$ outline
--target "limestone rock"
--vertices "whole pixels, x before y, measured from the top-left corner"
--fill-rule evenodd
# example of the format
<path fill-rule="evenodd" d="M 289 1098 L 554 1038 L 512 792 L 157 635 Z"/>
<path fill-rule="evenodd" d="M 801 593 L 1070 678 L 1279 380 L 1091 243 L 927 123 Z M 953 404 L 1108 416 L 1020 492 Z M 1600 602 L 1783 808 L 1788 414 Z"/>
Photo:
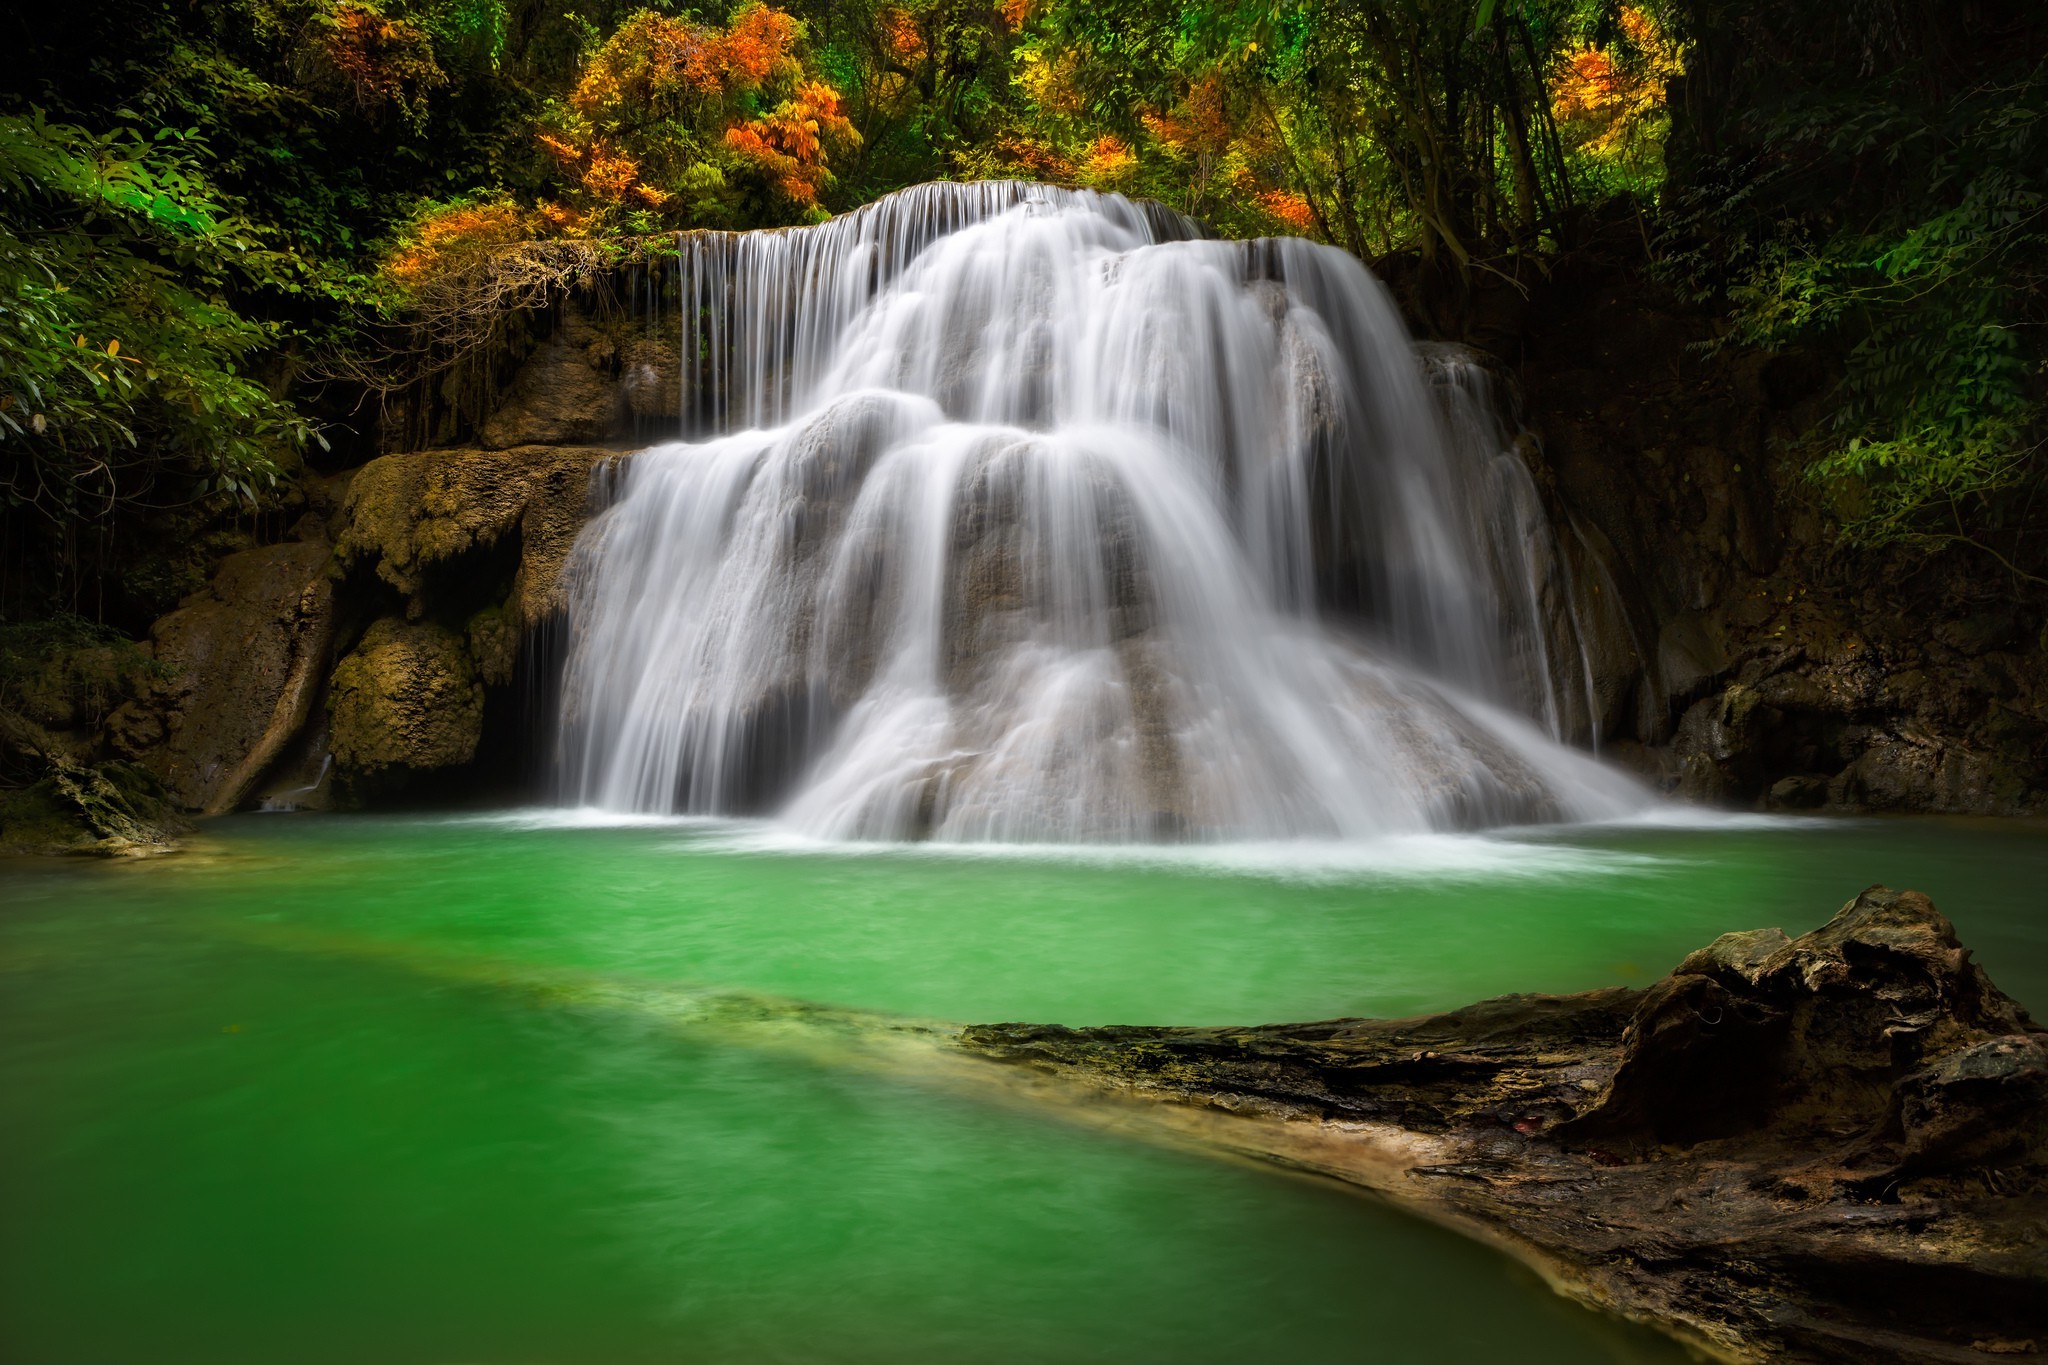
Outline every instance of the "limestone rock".
<path fill-rule="evenodd" d="M 342 504 L 336 552 L 344 568 L 373 564 L 378 577 L 410 599 L 409 614 L 424 615 L 430 575 L 437 567 L 454 571 L 463 555 L 513 542 L 519 560 L 508 607 L 522 628 L 532 628 L 562 606 L 561 570 L 586 517 L 591 468 L 614 453 L 585 447 L 532 447 L 501 451 L 454 449 L 387 455 L 368 464 L 351 476 Z"/>
<path fill-rule="evenodd" d="M 331 550 L 323 539 L 269 546 L 235 555 L 223 562 L 209 586 L 151 627 L 152 651 L 163 673 L 147 703 L 131 703 L 109 718 L 114 739 L 156 775 L 177 807 L 210 813 L 231 808 L 243 797 L 276 752 L 304 722 L 328 659 L 333 632 L 333 588 L 329 573 Z"/>
<path fill-rule="evenodd" d="M 679 418 L 681 414 L 681 395 L 680 350 L 669 341 L 641 339 L 628 343 L 622 352 L 619 386 L 627 407 L 634 417 L 641 419 Z"/>
<path fill-rule="evenodd" d="M 506 398 L 483 425 L 480 443 L 491 449 L 550 444 L 576 444 L 603 441 L 619 433 L 627 411 L 627 398 L 610 372 L 613 344 L 577 307 L 564 304 L 555 328 L 520 369 Z"/>
<path fill-rule="evenodd" d="M 1902 1107 L 1929 1117 L 1941 1110 L 1946 1087 L 2010 1083 L 2037 1105 L 2048 1097 L 2042 1040 L 2025 1011 L 1995 989 L 1961 946 L 1949 921 L 1920 893 L 1873 887 L 1848 904 L 1825 926 L 1794 940 L 1775 930 L 1726 936 L 1690 957 L 1647 992 L 1624 1034 L 1622 1063 L 1598 1104 L 1557 1130 L 1558 1137 L 1582 1141 L 1687 1143 L 1772 1123 L 1782 1137 L 1811 1130 L 1817 1143 L 1853 1129 L 1868 1159 L 1926 1169 L 1983 1159 L 1969 1126 L 1924 1116 L 1898 1152 L 1896 1132 Z M 2012 1132 L 2022 1160 L 2042 1135 Z"/>
<path fill-rule="evenodd" d="M 171 851 L 190 826 L 173 807 L 167 791 L 151 772 L 137 765 L 116 760 L 90 767 L 58 761 L 44 779 L 21 791 L 0 791 L 0 853 L 79 853 L 103 856 L 130 856 Z"/>
<path fill-rule="evenodd" d="M 2048 1338 L 2048 1036 L 1973 963 L 1948 922 L 1921 894 L 1871 887 L 1819 929 L 1793 939 L 1777 929 L 1724 935 L 1645 991 L 1613 988 L 1571 996 L 1509 996 L 1425 1018 L 1213 1028 L 974 1025 L 955 1035 L 962 1051 L 1033 1072 L 1033 1092 L 1065 1084 L 1114 1102 L 1146 1104 L 1166 1132 L 1351 1183 L 1521 1257 L 1563 1293 L 1631 1320 L 1651 1322 L 1714 1359 L 1749 1362 L 1963 1362 Z"/>
<path fill-rule="evenodd" d="M 346 772 L 368 776 L 393 768 L 422 771 L 466 764 L 474 757 L 482 732 L 484 690 L 465 639 L 438 624 L 383 618 L 372 625 L 356 648 L 335 668 L 331 686 L 331 746 L 336 763 Z"/>

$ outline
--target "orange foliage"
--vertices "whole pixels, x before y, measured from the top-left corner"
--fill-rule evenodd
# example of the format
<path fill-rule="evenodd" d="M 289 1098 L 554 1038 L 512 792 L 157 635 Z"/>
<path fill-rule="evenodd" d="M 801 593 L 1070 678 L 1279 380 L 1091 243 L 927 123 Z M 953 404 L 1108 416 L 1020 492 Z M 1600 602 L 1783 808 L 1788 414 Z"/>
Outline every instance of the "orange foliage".
<path fill-rule="evenodd" d="M 640 171 L 639 162 L 613 148 L 607 141 L 600 139 L 590 150 L 581 175 L 582 186 L 600 199 L 615 202 L 623 200 L 636 186 Z"/>
<path fill-rule="evenodd" d="M 371 5 L 345 0 L 333 9 L 331 26 L 326 31 L 320 48 L 329 65 L 352 90 L 358 106 L 367 110 L 388 103 L 410 110 L 413 101 L 428 88 L 444 83 L 446 77 L 434 60 L 430 38 L 414 24 L 387 17 Z"/>
<path fill-rule="evenodd" d="M 711 98 L 757 89 L 771 78 L 796 75 L 793 50 L 799 35 L 798 21 L 788 14 L 756 2 L 737 11 L 725 32 L 645 9 L 631 17 L 587 63 L 568 101 L 584 117 L 599 118 L 623 106 L 673 109 L 695 98 Z"/>
<path fill-rule="evenodd" d="M 563 236 L 577 236 L 585 230 L 587 221 L 585 216 L 572 208 L 547 201 L 539 206 L 538 213 L 543 223 L 550 232 Z"/>
<path fill-rule="evenodd" d="M 1223 85 L 1219 77 L 1213 74 L 1192 85 L 1186 100 L 1172 113 L 1147 112 L 1141 119 L 1153 137 L 1178 152 L 1212 156 L 1221 155 L 1233 141 L 1234 131 L 1228 116 Z"/>
<path fill-rule="evenodd" d="M 400 246 L 386 261 L 385 270 L 401 283 L 413 285 L 439 274 L 452 264 L 488 248 L 527 240 L 531 236 L 529 216 L 514 203 L 497 202 L 454 206 L 434 211 L 408 232 Z"/>
<path fill-rule="evenodd" d="M 1064 182 L 1075 178 L 1076 169 L 1071 161 L 1045 142 L 1009 136 L 998 143 L 997 150 L 1002 163 L 1042 181 Z"/>
<path fill-rule="evenodd" d="M 718 55 L 727 90 L 758 88 L 773 75 L 795 75 L 791 54 L 800 32 L 798 23 L 792 16 L 763 4 L 751 4 L 735 13 L 726 35 L 718 41 Z"/>
<path fill-rule="evenodd" d="M 923 60 L 927 53 L 927 44 L 912 15 L 901 8 L 891 8 L 882 14 L 882 37 L 884 46 L 891 55 L 905 64 L 914 64 Z"/>
<path fill-rule="evenodd" d="M 1664 105 L 1668 80 L 1684 71 L 1675 46 L 1646 14 L 1633 7 L 1624 7 L 1619 14 L 1621 30 L 1643 60 L 1626 67 L 1606 51 L 1588 46 L 1568 52 L 1553 86 L 1553 116 L 1559 124 L 1577 125 L 1586 148 L 1597 153 L 1619 152 L 1631 136 Z"/>
<path fill-rule="evenodd" d="M 1308 233 L 1316 227 L 1314 213 L 1306 198 L 1297 193 L 1281 189 L 1269 189 L 1256 193 L 1255 200 L 1265 212 L 1297 233 Z"/>
<path fill-rule="evenodd" d="M 1033 0 L 999 0 L 998 13 L 1006 27 L 1013 32 L 1021 29 L 1029 17 L 1033 4 Z"/>
<path fill-rule="evenodd" d="M 1084 156 L 1081 169 L 1084 178 L 1097 183 L 1114 183 L 1137 166 L 1137 157 L 1128 144 L 1115 135 L 1106 134 L 1095 139 Z"/>
<path fill-rule="evenodd" d="M 811 81 L 767 115 L 728 127 L 725 134 L 726 145 L 746 162 L 758 168 L 786 197 L 805 207 L 816 205 L 819 192 L 829 180 L 825 154 L 828 145 L 850 145 L 858 142 L 858 134 L 842 111 L 839 92 L 822 82 Z"/>

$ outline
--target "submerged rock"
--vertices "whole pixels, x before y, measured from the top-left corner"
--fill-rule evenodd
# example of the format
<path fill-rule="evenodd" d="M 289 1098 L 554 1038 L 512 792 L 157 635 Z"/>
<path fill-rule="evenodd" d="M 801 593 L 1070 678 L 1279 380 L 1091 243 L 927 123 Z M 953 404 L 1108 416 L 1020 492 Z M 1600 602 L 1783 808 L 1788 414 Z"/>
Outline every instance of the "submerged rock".
<path fill-rule="evenodd" d="M 1357 1184 L 1498 1245 L 1539 1269 L 1563 1293 L 1625 1317 L 1651 1322 L 1719 1359 L 1749 1361 L 1962 1361 L 2048 1342 L 2048 1035 L 1994 986 L 1925 896 L 1873 886 L 1816 931 L 1793 939 L 1777 929 L 1725 935 L 1647 990 L 1609 989 L 1572 996 L 1509 996 L 1429 1018 L 1212 1029 L 975 1025 L 959 1035 L 967 1051 L 1107 1091 L 1207 1115 L 1202 1140 Z"/>

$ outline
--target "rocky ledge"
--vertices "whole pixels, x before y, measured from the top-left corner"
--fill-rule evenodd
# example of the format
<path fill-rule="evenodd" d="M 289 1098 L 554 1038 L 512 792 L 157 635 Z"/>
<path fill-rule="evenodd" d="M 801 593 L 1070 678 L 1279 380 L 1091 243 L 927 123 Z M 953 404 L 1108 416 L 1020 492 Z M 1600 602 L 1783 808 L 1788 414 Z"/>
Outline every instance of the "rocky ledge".
<path fill-rule="evenodd" d="M 957 1040 L 970 1054 L 1167 1108 L 1160 1115 L 1203 1142 L 1343 1180 L 1501 1246 L 1586 1304 L 1659 1327 L 1714 1358 L 1736 1361 L 1959 1362 L 2048 1352 L 2048 1035 L 1994 986 L 1926 896 L 1873 886 L 1818 930 L 1794 939 L 1775 929 L 1724 935 L 1649 988 L 1503 997 L 1435 1017 L 1232 1028 L 969 1026 Z"/>

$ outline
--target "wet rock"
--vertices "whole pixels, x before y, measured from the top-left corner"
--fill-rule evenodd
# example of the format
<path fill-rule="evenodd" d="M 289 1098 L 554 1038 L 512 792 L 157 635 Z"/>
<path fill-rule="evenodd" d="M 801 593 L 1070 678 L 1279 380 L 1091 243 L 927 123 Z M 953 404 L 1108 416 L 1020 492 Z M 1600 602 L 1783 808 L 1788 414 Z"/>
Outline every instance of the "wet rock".
<path fill-rule="evenodd" d="M 1775 810 L 1810 810 L 1822 806 L 1829 798 L 1829 780 L 1825 775 L 1808 773 L 1784 777 L 1772 784 L 1767 795 L 1766 806 Z"/>
<path fill-rule="evenodd" d="M 621 354 L 619 385 L 625 404 L 633 416 L 642 420 L 679 418 L 681 414 L 680 350 L 671 342 L 649 339 L 640 339 L 627 343 Z"/>
<path fill-rule="evenodd" d="M 231 556 L 221 564 L 210 585 L 151 627 L 151 649 L 160 674 L 146 698 L 123 707 L 108 720 L 113 741 L 156 775 L 178 808 L 215 814 L 239 803 L 307 717 L 329 661 L 335 623 L 329 547 L 324 538 L 270 546 Z"/>
<path fill-rule="evenodd" d="M 342 502 L 335 549 L 343 568 L 373 567 L 377 577 L 408 599 L 408 612 L 416 619 L 427 612 L 433 578 L 463 578 L 464 562 L 503 546 L 517 557 L 506 610 L 527 630 L 559 610 L 565 601 L 560 575 L 587 514 L 592 467 L 614 453 L 587 447 L 533 447 L 501 451 L 443 450 L 387 455 L 369 463 L 350 477 Z M 503 596 L 504 584 L 456 584 L 490 600 Z"/>
<path fill-rule="evenodd" d="M 957 1044 L 970 1053 L 1123 1099 L 1161 1103 L 1181 1116 L 1161 1120 L 1185 1137 L 1357 1184 L 1521 1256 L 1568 1296 L 1663 1329 L 1714 1358 L 1746 1362 L 1958 1362 L 2048 1336 L 2048 1035 L 1993 985 L 1924 895 L 1871 887 L 1822 927 L 1796 939 L 1775 928 L 1723 935 L 1647 990 L 1607 989 L 1574 996 L 1508 996 L 1435 1017 L 1210 1029 L 991 1024 L 963 1029 Z"/>
<path fill-rule="evenodd" d="M 191 828 L 155 775 L 138 765 L 115 760 L 88 767 L 58 760 L 44 778 L 23 790 L 0 791 L 0 853 L 64 853 L 103 856 L 129 856 L 169 852 Z"/>
<path fill-rule="evenodd" d="M 500 450 L 533 445 L 573 445 L 604 441 L 620 433 L 628 410 L 628 397 L 610 369 L 616 353 L 612 340 L 572 303 L 562 306 L 555 328 L 519 370 L 508 394 L 482 426 L 479 439 L 486 448 Z"/>
<path fill-rule="evenodd" d="M 373 624 L 355 649 L 335 668 L 331 686 L 331 745 L 336 764 L 348 775 L 368 777 L 392 768 L 418 772 L 466 764 L 474 757 L 482 732 L 484 689 L 465 638 L 437 624 L 385 618 Z"/>
<path fill-rule="evenodd" d="M 517 621 L 502 607 L 491 607 L 472 616 L 467 625 L 467 641 L 480 678 L 487 685 L 502 686 L 511 682 L 520 644 L 520 632 Z"/>

